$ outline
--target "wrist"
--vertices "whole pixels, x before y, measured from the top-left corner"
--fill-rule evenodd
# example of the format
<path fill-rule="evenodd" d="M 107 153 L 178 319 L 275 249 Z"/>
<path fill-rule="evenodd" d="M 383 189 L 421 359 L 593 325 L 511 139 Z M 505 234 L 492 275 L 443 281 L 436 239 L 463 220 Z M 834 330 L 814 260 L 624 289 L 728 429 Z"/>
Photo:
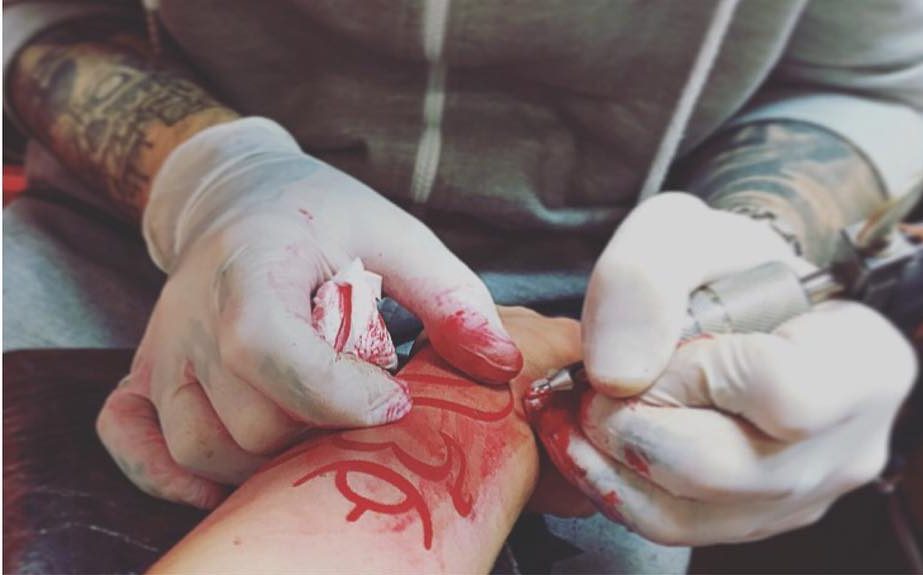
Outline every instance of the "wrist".
<path fill-rule="evenodd" d="M 143 192 L 142 205 L 146 206 L 154 180 L 170 154 L 194 136 L 212 127 L 239 119 L 240 115 L 227 107 L 217 107 L 204 110 L 192 116 L 188 116 L 172 126 L 160 124 L 150 126 L 146 131 L 145 140 L 150 143 L 150 147 L 139 157 L 139 165 L 144 172 L 153 176 Z"/>
<path fill-rule="evenodd" d="M 185 248 L 208 229 L 238 215 L 277 201 L 286 186 L 310 176 L 323 164 L 304 154 L 293 137 L 280 124 L 266 118 L 246 117 L 218 123 L 195 133 L 171 150 L 163 162 L 152 183 L 148 205 L 142 221 L 143 232 L 151 257 L 160 268 L 169 273 Z"/>

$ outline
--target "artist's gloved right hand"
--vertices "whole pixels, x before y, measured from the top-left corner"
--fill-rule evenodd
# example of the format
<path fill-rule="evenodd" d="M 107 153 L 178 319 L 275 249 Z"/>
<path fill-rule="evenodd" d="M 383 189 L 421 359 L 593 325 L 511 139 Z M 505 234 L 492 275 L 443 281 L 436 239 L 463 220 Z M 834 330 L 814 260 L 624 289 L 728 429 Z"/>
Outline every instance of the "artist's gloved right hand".
<path fill-rule="evenodd" d="M 914 352 L 898 331 L 876 312 L 854 301 L 829 301 L 783 323 L 771 333 L 725 333 L 680 340 L 690 292 L 711 280 L 770 261 L 784 262 L 794 270 L 812 270 L 773 229 L 744 216 L 715 210 L 690 194 L 663 193 L 639 205 L 623 223 L 599 259 L 590 282 L 582 320 L 582 344 L 590 389 L 556 395 L 536 417 L 536 425 L 551 458 L 561 471 L 609 517 L 662 544 L 698 546 L 757 540 L 817 521 L 842 494 L 875 479 L 887 461 L 892 426 L 917 374 Z M 680 241 L 663 241 L 665 232 Z"/>
<path fill-rule="evenodd" d="M 384 290 L 421 319 L 435 348 L 454 366 L 487 383 L 506 383 L 521 369 L 522 357 L 502 327 L 491 298 L 483 283 L 421 223 L 355 179 L 303 153 L 294 140 L 280 125 L 262 118 L 248 118 L 205 129 L 174 150 L 156 176 L 144 218 L 144 232 L 152 258 L 169 275 L 128 376 L 107 400 L 96 425 L 103 443 L 131 480 L 149 494 L 205 508 L 214 507 L 226 493 L 225 485 L 243 482 L 267 456 L 284 448 L 308 427 L 376 426 L 402 417 L 412 405 L 406 389 L 385 371 L 349 353 L 341 353 L 313 326 L 311 298 L 318 286 L 357 258 L 382 277 Z M 343 325 L 356 332 L 368 327 Z"/>

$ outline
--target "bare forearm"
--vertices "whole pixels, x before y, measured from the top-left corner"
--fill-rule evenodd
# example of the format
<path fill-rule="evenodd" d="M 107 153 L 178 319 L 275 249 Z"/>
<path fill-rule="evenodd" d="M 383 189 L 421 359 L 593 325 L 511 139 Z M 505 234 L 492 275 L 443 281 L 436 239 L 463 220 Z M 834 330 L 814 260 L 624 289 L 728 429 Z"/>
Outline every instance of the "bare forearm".
<path fill-rule="evenodd" d="M 867 216 L 884 198 L 883 191 L 871 165 L 855 148 L 827 131 L 809 124 L 793 122 L 768 122 L 739 127 L 723 135 L 696 156 L 694 170 L 686 188 L 715 207 L 770 221 L 804 257 L 818 264 L 827 263 L 832 256 L 836 235 L 841 227 Z"/>
<path fill-rule="evenodd" d="M 153 568 L 153 572 L 283 572 L 303 570 L 322 572 L 487 572 L 534 484 L 538 463 L 534 441 L 526 424 L 514 410 L 513 397 L 507 388 L 490 388 L 477 385 L 447 368 L 429 347 L 418 354 L 400 374 L 413 391 L 415 407 L 402 421 L 376 428 L 333 433 L 306 441 L 255 475 Z"/>
<path fill-rule="evenodd" d="M 10 96 L 14 108 L 32 134 L 57 156 L 63 164 L 90 187 L 104 192 L 128 214 L 138 217 L 145 207 L 150 182 L 170 151 L 197 132 L 212 125 L 233 119 L 238 115 L 214 99 L 179 67 L 169 63 L 154 64 L 143 36 L 116 24 L 88 25 L 84 24 L 59 28 L 40 37 L 20 53 L 10 73 Z"/>
<path fill-rule="evenodd" d="M 415 406 L 403 420 L 381 427 L 332 433 L 309 439 L 253 476 L 153 568 L 153 572 L 286 572 L 293 571 L 486 573 L 534 485 L 539 463 L 534 438 L 520 407 L 522 395 L 534 379 L 580 358 L 580 326 L 573 320 L 547 318 L 522 308 L 503 308 L 500 317 L 523 353 L 524 367 L 508 388 L 481 386 L 450 369 L 428 345 L 418 352 L 398 375 L 409 385 Z"/>

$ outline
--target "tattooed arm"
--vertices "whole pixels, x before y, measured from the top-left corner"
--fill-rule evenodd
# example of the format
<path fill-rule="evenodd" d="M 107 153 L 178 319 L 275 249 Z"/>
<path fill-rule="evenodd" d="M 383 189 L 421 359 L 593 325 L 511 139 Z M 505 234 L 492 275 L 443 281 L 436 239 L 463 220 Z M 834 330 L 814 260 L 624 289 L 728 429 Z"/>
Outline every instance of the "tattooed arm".
<path fill-rule="evenodd" d="M 154 64 L 149 48 L 141 34 L 130 30 L 122 23 L 89 23 L 85 20 L 60 26 L 39 37 L 20 52 L 10 72 L 10 96 L 13 107 L 31 133 L 56 155 L 61 162 L 92 189 L 101 190 L 129 215 L 137 219 L 145 207 L 150 181 L 170 151 L 196 133 L 210 126 L 236 118 L 237 114 L 214 99 L 192 79 L 191 75 L 174 62 L 164 61 Z"/>
<path fill-rule="evenodd" d="M 743 125 L 719 136 L 692 160 L 696 167 L 685 188 L 717 208 L 747 215 L 755 219 L 768 221 L 806 259 L 822 265 L 832 258 L 838 232 L 842 227 L 865 217 L 884 199 L 884 191 L 871 165 L 861 153 L 831 132 L 807 123 L 779 121 Z"/>

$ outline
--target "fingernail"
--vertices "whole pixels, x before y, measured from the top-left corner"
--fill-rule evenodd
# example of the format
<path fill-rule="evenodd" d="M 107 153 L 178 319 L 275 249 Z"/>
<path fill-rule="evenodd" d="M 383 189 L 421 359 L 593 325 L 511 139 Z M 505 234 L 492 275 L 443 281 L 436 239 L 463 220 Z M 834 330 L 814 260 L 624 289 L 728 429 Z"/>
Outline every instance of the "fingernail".
<path fill-rule="evenodd" d="M 501 328 L 493 325 L 480 313 L 467 310 L 459 310 L 442 320 L 430 336 L 442 356 L 458 368 L 482 381 L 489 383 L 507 383 L 521 371 L 523 363 L 522 354 L 508 334 Z"/>

